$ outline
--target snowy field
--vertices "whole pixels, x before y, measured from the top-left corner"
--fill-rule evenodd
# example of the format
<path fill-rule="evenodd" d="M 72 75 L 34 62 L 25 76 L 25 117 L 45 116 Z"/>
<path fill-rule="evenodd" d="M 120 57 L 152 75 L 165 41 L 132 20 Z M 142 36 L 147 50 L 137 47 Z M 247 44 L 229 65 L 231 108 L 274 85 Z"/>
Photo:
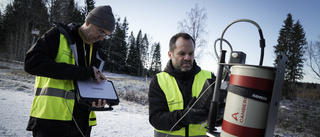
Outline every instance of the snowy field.
<path fill-rule="evenodd" d="M 31 132 L 25 130 L 28 122 L 30 110 L 33 98 L 33 88 L 34 78 L 26 76 L 22 71 L 22 66 L 12 66 L 12 64 L 4 64 L 1 61 L 0 76 L 0 118 L 0 137 L 30 137 L 32 136 Z M 91 133 L 92 137 L 123 137 L 127 136 L 134 137 L 149 137 L 153 136 L 153 127 L 149 124 L 148 119 L 148 110 L 147 105 L 141 105 L 137 103 L 130 102 L 120 99 L 119 105 L 112 107 L 115 109 L 112 111 L 106 111 L 96 112 L 98 125 L 94 126 Z M 111 77 L 119 77 L 117 74 Z M 130 86 L 131 88 L 135 88 L 134 86 Z M 116 83 L 117 85 L 122 83 Z"/>
<path fill-rule="evenodd" d="M 148 115 L 147 111 L 148 109 L 144 106 L 129 102 L 123 101 L 117 106 L 115 106 L 113 111 L 96 112 L 98 122 L 97 126 L 94 126 L 91 135 L 94 137 L 122 137 L 126 136 L 139 137 L 149 137 L 153 135 L 153 130 L 152 126 L 148 123 Z M 1 107 L 0 112 L 1 116 L 0 137 L 27 137 L 32 136 L 31 133 L 25 130 L 28 121 L 31 104 L 34 96 L 30 93 L 26 93 L 18 91 L 10 90 L 4 90 L 0 89 L 0 101 Z"/>
<path fill-rule="evenodd" d="M 133 77 L 119 74 L 105 73 L 108 79 L 112 80 L 117 91 L 121 96 L 119 105 L 113 107 L 114 111 L 108 111 L 96 112 L 98 125 L 94 126 L 91 133 L 92 137 L 153 137 L 153 128 L 148 121 L 148 108 L 147 101 L 146 103 L 148 87 L 150 79 Z M 34 76 L 28 75 L 23 71 L 23 65 L 20 63 L 12 63 L 2 62 L 0 58 L 0 137 L 30 137 L 32 136 L 31 132 L 25 130 L 28 122 L 31 104 L 32 104 L 33 96 Z M 283 126 L 295 128 L 295 129 L 289 131 L 280 128 L 276 126 L 274 137 L 317 137 L 319 132 L 315 131 L 313 127 L 319 127 L 319 117 L 316 116 L 320 114 L 320 103 L 313 104 L 309 104 L 302 101 L 297 101 L 293 102 L 289 101 L 281 101 L 279 110 L 280 109 L 278 118 L 282 118 L 281 125 Z M 310 108 L 304 111 L 308 111 L 312 110 L 313 118 L 304 119 L 306 112 L 302 113 L 305 108 Z M 305 121 L 308 120 L 307 124 L 302 124 L 298 121 Z M 295 111 L 298 104 L 299 111 Z M 294 122 L 287 121 L 291 118 Z"/>

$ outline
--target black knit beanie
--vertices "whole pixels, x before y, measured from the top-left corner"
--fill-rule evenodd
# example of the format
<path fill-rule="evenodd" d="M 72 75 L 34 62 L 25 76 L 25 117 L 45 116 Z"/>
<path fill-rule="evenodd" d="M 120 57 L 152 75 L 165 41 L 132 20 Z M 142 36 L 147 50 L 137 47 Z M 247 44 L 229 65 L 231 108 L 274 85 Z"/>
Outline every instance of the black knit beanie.
<path fill-rule="evenodd" d="M 115 27 L 115 20 L 114 16 L 112 12 L 112 8 L 108 5 L 104 6 L 101 6 L 94 8 L 92 11 L 91 10 L 87 16 L 85 21 L 86 21 L 95 25 L 100 28 L 102 28 L 111 32 L 112 33 Z"/>

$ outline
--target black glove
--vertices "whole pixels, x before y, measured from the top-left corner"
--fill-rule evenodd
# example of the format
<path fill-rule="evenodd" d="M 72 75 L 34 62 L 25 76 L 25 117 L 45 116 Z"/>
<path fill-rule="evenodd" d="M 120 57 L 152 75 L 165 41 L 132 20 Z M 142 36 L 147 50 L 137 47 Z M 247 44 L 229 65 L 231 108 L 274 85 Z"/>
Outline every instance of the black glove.
<path fill-rule="evenodd" d="M 198 124 L 204 122 L 206 119 L 207 121 L 208 115 L 208 111 L 205 109 L 192 108 L 190 109 L 191 105 L 192 106 L 196 99 L 194 96 L 186 108 L 182 112 L 182 116 L 185 115 L 185 116 L 182 120 L 182 124 L 185 125 L 194 124 Z M 189 110 L 191 111 L 188 111 Z"/>
<path fill-rule="evenodd" d="M 190 109 L 190 110 L 185 116 L 182 120 L 182 124 L 185 125 L 194 124 L 198 124 L 204 122 L 206 119 L 207 121 L 208 115 L 208 111 L 204 109 Z M 182 114 L 184 114 L 189 110 L 187 109 L 183 111 L 184 113 Z"/>

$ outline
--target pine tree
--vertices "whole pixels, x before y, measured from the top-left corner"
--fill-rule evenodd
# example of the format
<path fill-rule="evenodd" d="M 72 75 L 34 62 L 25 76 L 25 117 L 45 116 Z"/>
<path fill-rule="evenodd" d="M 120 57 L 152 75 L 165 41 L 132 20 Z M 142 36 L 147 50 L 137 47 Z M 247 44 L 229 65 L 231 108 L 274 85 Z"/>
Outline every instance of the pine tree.
<path fill-rule="evenodd" d="M 69 2 L 65 0 L 51 0 L 52 4 L 50 8 L 50 22 L 53 23 L 57 22 L 66 24 L 70 23 L 69 20 L 70 22 L 69 16 L 70 12 L 68 8 Z"/>
<path fill-rule="evenodd" d="M 275 53 L 277 57 L 275 60 L 275 65 L 279 60 L 280 52 L 283 52 L 288 58 L 285 75 L 285 79 L 283 93 L 284 96 L 290 99 L 294 99 L 295 98 L 295 94 L 294 93 L 296 89 L 295 87 L 295 83 L 303 78 L 303 69 L 302 71 L 304 59 L 303 58 L 304 51 L 304 47 L 306 44 L 305 33 L 299 21 L 299 19 L 294 25 L 294 20 L 292 19 L 292 15 L 289 13 L 286 20 L 284 21 L 285 25 L 281 28 L 279 37 L 278 38 L 278 43 L 275 47 L 274 45 L 275 51 Z"/>
<path fill-rule="evenodd" d="M 149 70 L 150 77 L 154 77 L 155 75 L 161 71 L 161 66 L 162 68 L 161 61 L 161 54 L 160 43 L 155 43 L 152 45 L 151 52 L 152 57 L 151 62 L 151 64 Z"/>
<path fill-rule="evenodd" d="M 84 22 L 85 18 L 85 16 L 82 10 L 82 9 L 79 8 L 77 4 L 74 0 L 52 0 L 51 2 L 51 6 L 49 6 L 50 11 L 50 22 L 53 23 L 57 22 L 67 24 L 72 23 L 70 22 L 80 23 L 80 24 Z"/>
<path fill-rule="evenodd" d="M 280 34 L 277 41 L 278 41 L 278 43 L 275 47 L 274 45 L 275 50 L 276 51 L 274 51 L 277 57 L 276 57 L 274 65 L 276 65 L 278 63 L 279 59 L 279 54 L 280 52 L 284 52 L 287 57 L 289 53 L 288 46 L 289 48 L 289 42 L 291 41 L 291 37 L 290 36 L 293 32 L 292 28 L 293 24 L 292 15 L 288 13 L 287 18 L 284 22 L 285 25 L 283 25 L 280 31 Z"/>
<path fill-rule="evenodd" d="M 143 76 L 147 75 L 148 61 L 149 53 L 148 55 L 149 43 L 148 38 L 146 34 L 145 33 L 142 39 L 140 50 L 140 58 L 142 65 L 142 72 L 141 76 Z"/>
<path fill-rule="evenodd" d="M 136 39 L 133 35 L 133 32 L 131 32 L 131 36 L 129 38 L 129 44 L 128 42 L 129 47 L 128 56 L 126 62 L 126 72 L 127 72 L 131 75 L 139 76 L 143 76 L 147 75 L 148 53 L 149 42 L 146 33 L 142 38 L 142 31 L 140 30 Z"/>
<path fill-rule="evenodd" d="M 103 69 L 110 72 L 114 72 L 115 70 L 113 68 L 112 54 L 112 51 L 113 45 L 110 39 L 102 41 L 101 40 L 100 44 L 103 45 L 102 50 L 105 55 L 106 55 L 104 67 Z"/>
<path fill-rule="evenodd" d="M 68 20 L 65 22 L 69 23 L 73 22 L 75 23 L 82 24 L 85 20 L 85 15 L 81 9 L 80 7 L 79 9 L 77 2 L 76 4 L 74 0 L 68 0 L 69 3 L 68 6 L 67 10 Z"/>
<path fill-rule="evenodd" d="M 299 20 L 294 24 L 293 29 L 293 41 L 292 46 L 290 49 L 291 52 L 295 54 L 292 55 L 292 62 L 291 60 L 292 65 L 290 66 L 294 66 L 289 73 L 290 77 L 289 79 L 293 82 L 297 82 L 297 80 L 299 80 L 303 79 L 303 64 L 305 60 L 303 57 L 306 48 L 305 45 L 307 44 L 305 36 L 305 33 Z"/>
<path fill-rule="evenodd" d="M 5 30 L 3 26 L 4 25 L 3 22 L 3 16 L 1 10 L 0 12 L 0 53 L 2 53 L 5 48 L 4 40 L 5 34 Z"/>
<path fill-rule="evenodd" d="M 85 0 L 85 6 L 86 4 L 85 9 L 85 15 L 88 15 L 89 12 L 95 8 L 95 1 L 93 0 Z"/>
<path fill-rule="evenodd" d="M 136 40 L 136 48 L 134 49 L 135 57 L 136 60 L 135 60 L 137 64 L 136 63 L 137 67 L 137 76 L 142 76 L 143 68 L 142 61 L 141 57 L 142 58 L 143 45 L 142 42 L 143 44 L 142 32 L 143 31 L 139 30 Z"/>
<path fill-rule="evenodd" d="M 31 31 L 32 29 L 36 28 L 40 29 L 40 34 L 42 34 L 50 25 L 47 20 L 48 20 L 48 16 L 47 9 L 44 4 L 42 0 L 24 1 L 26 0 L 14 0 L 12 4 L 7 5 L 5 14 L 3 20 L 4 30 L 6 33 L 5 38 L 6 54 L 1 55 L 7 58 L 22 61 L 26 52 L 31 46 L 32 42 L 32 38 Z"/>
<path fill-rule="evenodd" d="M 129 38 L 129 48 L 128 55 L 126 61 L 126 68 L 127 74 L 134 75 L 134 76 L 138 76 L 139 64 L 140 61 L 139 60 L 140 58 L 138 54 L 140 53 L 138 52 L 137 51 L 136 40 L 133 34 L 133 32 L 131 32 L 131 34 Z"/>
<path fill-rule="evenodd" d="M 128 24 L 125 17 L 123 24 L 119 21 L 122 19 L 118 18 L 116 22 L 116 26 L 111 38 L 107 40 L 106 41 L 104 44 L 105 46 L 103 48 L 107 56 L 106 62 L 105 66 L 106 70 L 111 71 L 109 72 L 124 73 L 125 71 L 125 62 L 127 54 L 127 41 L 126 43 L 127 36 Z"/>

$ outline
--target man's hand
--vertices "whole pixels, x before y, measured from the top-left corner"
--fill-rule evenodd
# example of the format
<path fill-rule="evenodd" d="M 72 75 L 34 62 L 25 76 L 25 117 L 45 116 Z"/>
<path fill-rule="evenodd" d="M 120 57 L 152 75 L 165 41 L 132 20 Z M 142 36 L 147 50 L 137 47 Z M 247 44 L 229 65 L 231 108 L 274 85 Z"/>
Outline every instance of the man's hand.
<path fill-rule="evenodd" d="M 96 67 L 93 66 L 93 70 L 94 72 L 95 78 L 99 84 L 101 81 L 102 80 L 106 80 L 106 78 L 103 73 L 99 71 Z M 94 101 L 92 103 L 92 107 L 98 108 L 102 108 L 103 107 L 107 104 L 106 100 L 103 100 L 103 102 L 100 98 L 97 103 Z"/>
<path fill-rule="evenodd" d="M 206 120 L 207 120 L 208 116 L 208 111 L 204 109 L 190 109 L 190 111 L 189 111 L 188 110 L 187 108 L 185 111 L 184 109 L 184 115 L 186 112 L 187 114 L 186 115 L 183 119 L 182 122 L 184 125 L 194 124 L 198 124 L 201 123 Z M 188 113 L 187 112 L 187 111 L 189 112 Z"/>
<path fill-rule="evenodd" d="M 201 123 L 206 120 L 207 120 L 208 116 L 208 110 L 201 108 L 191 108 L 195 102 L 197 98 L 195 97 L 193 97 L 190 101 L 186 108 L 182 111 L 182 114 L 186 116 L 182 119 L 182 124 L 186 125 L 193 124 L 197 124 Z"/>
<path fill-rule="evenodd" d="M 97 103 L 97 105 L 95 101 L 92 102 L 92 107 L 100 108 L 104 107 L 107 103 L 106 100 L 103 100 L 103 102 L 100 98 Z M 108 103 L 108 105 L 109 105 L 109 104 Z"/>
<path fill-rule="evenodd" d="M 93 66 L 93 70 L 94 72 L 95 78 L 99 84 L 101 82 L 101 78 L 103 80 L 106 80 L 106 78 L 103 73 L 99 71 L 96 67 Z"/>

